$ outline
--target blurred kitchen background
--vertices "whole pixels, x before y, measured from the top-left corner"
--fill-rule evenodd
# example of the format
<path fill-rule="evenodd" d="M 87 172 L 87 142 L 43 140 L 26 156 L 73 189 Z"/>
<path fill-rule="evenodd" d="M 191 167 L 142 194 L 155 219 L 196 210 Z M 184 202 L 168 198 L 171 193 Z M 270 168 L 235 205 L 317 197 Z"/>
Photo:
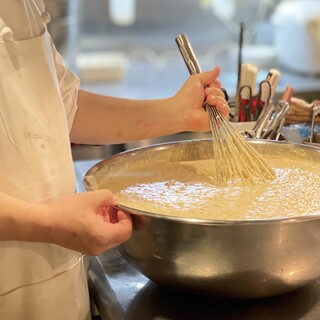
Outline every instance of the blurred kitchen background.
<path fill-rule="evenodd" d="M 99 93 L 116 96 L 141 99 L 168 97 L 176 93 L 189 75 L 175 42 L 175 37 L 183 32 L 189 38 L 203 71 L 218 65 L 222 69 L 220 80 L 233 100 L 236 91 L 238 64 L 240 22 L 244 23 L 244 36 L 242 57 L 243 61 L 255 64 L 259 69 L 258 80 L 264 79 L 270 68 L 278 68 L 282 74 L 277 90 L 277 96 L 281 95 L 287 85 L 293 86 L 294 96 L 309 101 L 320 98 L 320 0 L 286 0 L 282 1 L 270 0 L 89 0 L 44 0 L 52 19 L 48 27 L 58 48 L 73 71 L 81 76 L 83 88 Z M 73 146 L 74 157 L 78 159 L 103 158 L 117 152 L 147 144 L 161 142 L 155 139 L 123 145 L 105 146 Z M 171 140 L 179 139 L 175 136 L 167 138 Z"/>

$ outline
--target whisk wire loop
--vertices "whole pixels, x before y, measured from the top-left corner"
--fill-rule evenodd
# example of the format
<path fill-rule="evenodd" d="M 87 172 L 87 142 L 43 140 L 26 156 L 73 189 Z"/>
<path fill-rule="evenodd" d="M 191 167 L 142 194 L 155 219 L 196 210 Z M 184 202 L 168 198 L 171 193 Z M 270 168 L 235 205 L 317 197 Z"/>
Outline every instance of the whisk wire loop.
<path fill-rule="evenodd" d="M 259 181 L 266 182 L 274 177 L 274 173 L 267 165 L 260 155 L 252 146 L 248 144 L 238 131 L 236 131 L 227 118 L 214 107 L 206 103 L 205 108 L 209 116 L 212 133 L 213 149 L 214 151 L 216 176 L 218 184 L 224 184 L 231 180 L 240 179 L 243 183 L 247 181 L 254 182 Z"/>

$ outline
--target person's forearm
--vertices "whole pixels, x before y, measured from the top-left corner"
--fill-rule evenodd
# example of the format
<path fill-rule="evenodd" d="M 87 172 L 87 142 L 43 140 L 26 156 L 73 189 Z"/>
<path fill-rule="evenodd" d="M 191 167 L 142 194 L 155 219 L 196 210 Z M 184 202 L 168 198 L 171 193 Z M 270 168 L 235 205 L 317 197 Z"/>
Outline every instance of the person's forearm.
<path fill-rule="evenodd" d="M 43 206 L 20 200 L 2 193 L 0 193 L 0 241 L 11 240 L 34 241 L 41 241 L 45 240 L 47 231 L 46 228 L 47 222 L 44 215 L 39 214 L 39 211 Z"/>
<path fill-rule="evenodd" d="M 110 97 L 103 96 L 90 93 L 80 90 L 78 98 L 78 108 L 71 133 L 71 141 L 78 143 L 96 144 L 117 143 L 123 143 L 128 141 L 144 139 L 173 133 L 184 130 L 182 119 L 183 115 L 181 112 L 181 118 L 177 117 L 176 112 L 170 109 L 171 103 L 171 99 L 155 100 L 134 100 Z"/>
<path fill-rule="evenodd" d="M 129 214 L 116 210 L 115 207 L 117 201 L 113 194 L 108 190 L 104 189 L 90 192 L 76 193 L 67 195 L 49 203 L 41 203 L 37 204 L 19 200 L 2 193 L 0 193 L 0 241 L 10 241 L 14 240 L 19 241 L 51 243 L 73 250 L 91 255 L 100 255 L 106 250 L 110 249 L 117 246 L 130 238 L 132 229 L 132 222 Z"/>

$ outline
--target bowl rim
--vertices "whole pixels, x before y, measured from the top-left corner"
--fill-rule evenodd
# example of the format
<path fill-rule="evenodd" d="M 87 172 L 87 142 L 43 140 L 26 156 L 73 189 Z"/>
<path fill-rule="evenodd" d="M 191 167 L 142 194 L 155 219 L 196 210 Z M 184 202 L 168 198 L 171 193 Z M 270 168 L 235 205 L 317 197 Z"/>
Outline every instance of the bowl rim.
<path fill-rule="evenodd" d="M 230 226 L 249 225 L 281 223 L 285 224 L 292 223 L 298 223 L 316 220 L 320 220 L 320 212 L 315 213 L 302 216 L 297 216 L 281 218 L 252 219 L 246 219 L 248 220 L 240 219 L 204 219 L 181 217 L 173 216 L 164 214 L 160 214 L 148 212 L 118 204 L 115 208 L 123 211 L 135 216 L 142 216 L 152 218 L 158 220 L 172 221 L 173 222 L 187 224 L 203 225 L 226 226 Z"/>
<path fill-rule="evenodd" d="M 180 223 L 203 225 L 228 226 L 235 225 L 254 225 L 258 224 L 289 223 L 296 223 L 310 221 L 320 219 L 320 211 L 301 216 L 296 216 L 279 218 L 253 219 L 227 219 L 203 219 L 183 217 L 179 217 L 170 215 L 153 213 L 154 212 L 148 212 L 118 204 L 115 208 L 126 212 L 136 216 L 144 216 L 160 220 L 165 220 Z M 132 157 L 137 153 L 150 149 L 161 148 L 164 146 L 174 145 L 182 143 L 189 143 L 205 141 L 212 141 L 212 138 L 201 138 L 197 139 L 191 139 L 158 143 L 131 149 L 118 153 L 99 161 L 89 169 L 84 176 L 83 184 L 87 192 L 95 190 L 93 181 L 95 173 L 103 167 L 106 163 L 110 164 L 117 161 L 120 157 L 122 159 Z M 280 145 L 293 145 L 298 148 L 315 150 L 320 153 L 320 147 L 310 143 L 310 144 L 285 141 L 279 141 L 250 138 L 244 138 L 254 144 L 266 144 L 264 143 Z"/>

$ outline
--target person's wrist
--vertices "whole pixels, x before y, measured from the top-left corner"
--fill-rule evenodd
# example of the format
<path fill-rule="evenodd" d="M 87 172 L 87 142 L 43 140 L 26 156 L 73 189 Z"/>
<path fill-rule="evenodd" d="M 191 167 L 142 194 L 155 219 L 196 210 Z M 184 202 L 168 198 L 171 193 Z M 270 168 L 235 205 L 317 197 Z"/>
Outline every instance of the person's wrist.
<path fill-rule="evenodd" d="M 167 105 L 169 117 L 172 127 L 175 131 L 176 132 L 181 132 L 188 131 L 189 127 L 188 119 L 187 110 L 178 96 L 177 95 L 167 99 Z"/>
<path fill-rule="evenodd" d="M 34 242 L 51 242 L 50 240 L 52 232 L 51 211 L 53 207 L 49 204 L 37 204 L 31 203 L 33 204 L 29 204 L 25 214 L 25 218 L 19 221 L 20 225 L 21 226 L 17 227 L 21 229 L 21 240 L 29 241 Z"/>

